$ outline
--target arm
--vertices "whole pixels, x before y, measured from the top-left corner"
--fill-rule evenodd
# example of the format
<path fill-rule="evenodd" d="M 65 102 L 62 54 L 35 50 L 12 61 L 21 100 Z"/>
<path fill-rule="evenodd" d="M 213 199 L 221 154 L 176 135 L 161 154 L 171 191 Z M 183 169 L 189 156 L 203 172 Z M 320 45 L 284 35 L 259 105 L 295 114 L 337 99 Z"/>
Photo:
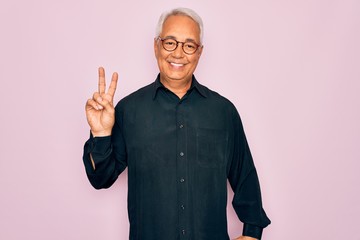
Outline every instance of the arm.
<path fill-rule="evenodd" d="M 242 240 L 249 239 L 261 239 L 262 231 L 266 226 L 270 224 L 270 221 L 262 207 L 262 202 L 259 182 L 257 174 L 251 154 L 246 138 L 240 118 L 236 110 L 234 110 L 233 118 L 234 132 L 234 143 L 232 161 L 228 173 L 229 182 L 234 192 L 234 197 L 232 203 L 235 211 L 239 218 L 244 224 L 243 233 L 243 237 L 237 238 Z"/>
<path fill-rule="evenodd" d="M 120 173 L 126 168 L 126 157 L 124 153 L 124 144 L 119 124 L 115 124 L 115 109 L 113 103 L 113 99 L 116 88 L 118 76 L 116 72 L 113 74 L 111 83 L 108 92 L 105 94 L 105 73 L 103 68 L 99 68 L 99 85 L 98 92 L 94 92 L 92 99 L 88 100 L 85 107 L 87 120 L 91 130 L 91 135 L 89 140 L 85 143 L 84 150 L 83 159 L 87 175 L 92 185 L 97 189 L 110 187 L 117 178 Z"/>

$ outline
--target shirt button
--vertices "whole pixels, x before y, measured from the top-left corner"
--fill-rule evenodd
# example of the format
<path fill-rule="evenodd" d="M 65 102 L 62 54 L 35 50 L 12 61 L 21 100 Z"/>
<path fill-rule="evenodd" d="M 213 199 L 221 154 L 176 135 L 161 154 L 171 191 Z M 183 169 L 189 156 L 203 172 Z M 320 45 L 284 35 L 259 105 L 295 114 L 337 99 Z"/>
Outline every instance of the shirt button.
<path fill-rule="evenodd" d="M 186 231 L 184 230 L 182 230 L 182 234 L 185 235 L 186 233 Z"/>
<path fill-rule="evenodd" d="M 180 181 L 181 182 L 183 183 L 185 180 L 184 178 L 181 178 Z"/>
<path fill-rule="evenodd" d="M 185 207 L 186 206 L 182 205 L 180 206 L 183 211 L 185 208 Z"/>
<path fill-rule="evenodd" d="M 180 152 L 180 155 L 181 157 L 185 155 L 184 154 L 183 152 Z"/>
<path fill-rule="evenodd" d="M 179 126 L 180 129 L 184 127 L 183 123 L 182 125 L 181 123 Z"/>

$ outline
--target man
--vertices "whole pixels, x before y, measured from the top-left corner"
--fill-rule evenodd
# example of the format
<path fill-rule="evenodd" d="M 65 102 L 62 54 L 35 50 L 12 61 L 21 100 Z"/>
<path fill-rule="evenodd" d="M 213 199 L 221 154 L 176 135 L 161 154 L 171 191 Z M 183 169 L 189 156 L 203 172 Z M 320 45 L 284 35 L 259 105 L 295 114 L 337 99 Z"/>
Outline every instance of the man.
<path fill-rule="evenodd" d="M 85 145 L 83 158 L 88 178 L 96 189 L 110 187 L 124 169 L 128 166 L 128 212 L 130 224 L 130 240 L 175 240 L 179 239 L 208 240 L 228 240 L 226 212 L 228 180 L 234 192 L 233 206 L 240 220 L 244 222 L 243 236 L 236 238 L 245 240 L 260 239 L 263 230 L 270 222 L 262 207 L 258 178 L 244 133 L 240 118 L 235 108 L 228 100 L 198 83 L 193 74 L 203 50 L 202 41 L 203 26 L 200 18 L 193 10 L 180 8 L 164 14 L 160 18 L 154 43 L 154 49 L 160 72 L 156 81 L 123 98 L 114 109 L 113 99 L 117 84 L 118 74 L 114 73 L 107 94 L 105 90 L 105 74 L 103 68 L 99 68 L 99 89 L 86 103 L 86 116 L 91 129 L 91 136 Z"/>

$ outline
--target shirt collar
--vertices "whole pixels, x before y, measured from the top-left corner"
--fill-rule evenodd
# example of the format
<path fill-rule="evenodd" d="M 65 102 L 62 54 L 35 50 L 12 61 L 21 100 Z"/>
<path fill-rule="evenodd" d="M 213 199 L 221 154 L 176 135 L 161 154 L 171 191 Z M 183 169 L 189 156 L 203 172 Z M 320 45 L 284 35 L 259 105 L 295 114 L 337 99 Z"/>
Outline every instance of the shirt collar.
<path fill-rule="evenodd" d="M 205 89 L 206 91 L 206 88 L 197 81 L 194 75 L 192 77 L 192 81 L 191 86 L 189 90 L 196 89 L 200 95 L 204 97 L 205 99 L 207 96 Z M 156 79 L 154 84 L 153 95 L 153 99 L 155 99 L 157 95 L 158 90 L 161 88 L 165 89 L 164 85 L 160 82 L 160 73 L 159 73 Z"/>

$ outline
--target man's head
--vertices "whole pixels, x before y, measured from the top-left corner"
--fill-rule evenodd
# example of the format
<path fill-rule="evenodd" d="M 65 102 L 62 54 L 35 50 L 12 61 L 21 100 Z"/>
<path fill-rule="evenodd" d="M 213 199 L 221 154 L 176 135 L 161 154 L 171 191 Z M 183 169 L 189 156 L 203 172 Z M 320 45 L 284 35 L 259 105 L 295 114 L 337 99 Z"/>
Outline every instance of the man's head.
<path fill-rule="evenodd" d="M 159 37 L 162 32 L 163 28 L 163 25 L 166 19 L 170 16 L 174 16 L 178 15 L 187 16 L 194 20 L 198 25 L 200 30 L 200 43 L 202 46 L 203 38 L 203 23 L 201 18 L 196 12 L 191 9 L 187 8 L 178 8 L 171 10 L 172 11 L 164 12 L 160 17 L 156 28 L 156 32 L 155 35 L 157 37 Z"/>
<path fill-rule="evenodd" d="M 156 32 L 156 36 L 154 42 L 154 48 L 160 72 L 161 81 L 187 81 L 191 80 L 192 75 L 195 70 L 201 55 L 203 47 L 202 45 L 203 29 L 202 19 L 192 10 L 184 8 L 178 8 L 166 13 L 162 14 L 159 20 Z"/>

